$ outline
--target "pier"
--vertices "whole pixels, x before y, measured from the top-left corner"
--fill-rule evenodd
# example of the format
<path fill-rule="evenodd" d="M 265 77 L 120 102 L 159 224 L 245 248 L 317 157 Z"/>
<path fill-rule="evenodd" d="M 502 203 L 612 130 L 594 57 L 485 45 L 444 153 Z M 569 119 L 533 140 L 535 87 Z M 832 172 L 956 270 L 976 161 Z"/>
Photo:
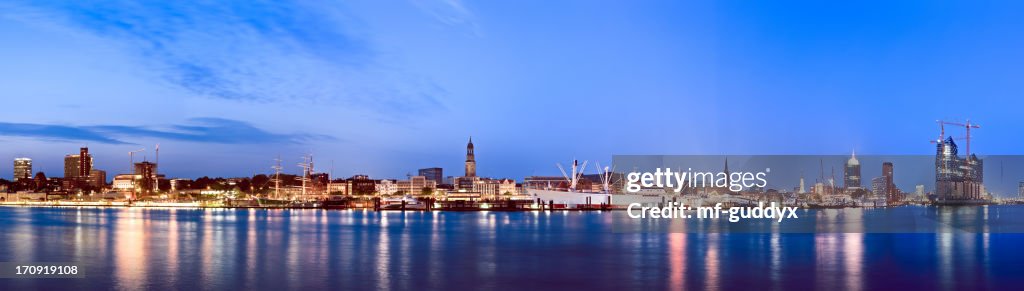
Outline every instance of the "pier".
<path fill-rule="evenodd" d="M 329 209 L 334 210 L 357 209 L 368 209 L 376 211 L 546 211 L 550 210 L 581 211 L 613 210 L 618 209 L 608 204 L 581 204 L 577 205 L 559 204 L 550 201 L 546 202 L 523 200 L 467 201 L 460 200 L 452 201 L 436 201 L 432 199 L 425 199 L 427 203 L 397 203 L 387 204 L 379 199 L 368 199 L 337 202 L 323 200 L 313 201 L 287 201 L 265 200 L 258 202 L 254 200 L 235 200 L 221 201 L 217 200 L 199 201 L 126 201 L 109 200 L 93 201 L 75 201 L 61 200 L 35 201 L 29 200 L 0 202 L 0 206 L 21 207 L 123 207 L 186 208 L 265 209 Z"/>

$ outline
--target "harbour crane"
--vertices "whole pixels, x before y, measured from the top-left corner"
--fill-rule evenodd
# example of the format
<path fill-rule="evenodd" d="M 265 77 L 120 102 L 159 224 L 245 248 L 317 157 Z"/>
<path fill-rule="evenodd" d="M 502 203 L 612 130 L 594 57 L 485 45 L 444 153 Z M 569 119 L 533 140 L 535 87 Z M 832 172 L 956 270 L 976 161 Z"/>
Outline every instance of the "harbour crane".
<path fill-rule="evenodd" d="M 571 176 L 566 172 L 564 168 L 560 163 L 555 163 L 569 184 L 569 191 L 575 191 L 579 180 L 583 174 L 583 171 L 586 167 L 587 161 L 583 162 L 582 166 L 578 165 L 578 160 L 574 160 L 572 166 L 571 172 Z"/>
<path fill-rule="evenodd" d="M 614 166 L 610 168 L 606 166 L 602 168 L 599 162 L 595 162 L 595 164 L 601 180 L 604 193 L 610 194 L 612 192 L 611 185 L 618 182 L 618 180 L 613 178 Z"/>

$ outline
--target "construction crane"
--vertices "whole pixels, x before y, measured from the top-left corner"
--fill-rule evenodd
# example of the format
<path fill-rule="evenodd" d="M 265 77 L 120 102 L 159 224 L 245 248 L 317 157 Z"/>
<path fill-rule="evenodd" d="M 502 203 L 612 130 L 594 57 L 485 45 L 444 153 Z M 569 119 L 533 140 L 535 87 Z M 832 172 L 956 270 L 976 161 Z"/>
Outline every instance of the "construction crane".
<path fill-rule="evenodd" d="M 940 136 L 936 143 L 941 143 L 945 135 L 944 129 L 944 125 L 953 125 L 960 126 L 964 127 L 966 132 L 965 137 L 955 139 L 962 139 L 966 140 L 966 156 L 970 156 L 970 146 L 971 132 L 970 134 L 972 128 L 980 128 L 980 125 L 973 123 L 968 119 L 965 123 L 953 122 L 946 121 L 940 120 L 935 120 L 940 126 Z"/>
<path fill-rule="evenodd" d="M 940 134 L 936 140 L 932 140 L 929 142 L 935 144 L 939 144 L 943 143 L 945 136 L 944 129 L 944 125 L 941 121 L 937 120 L 937 122 L 940 126 Z M 955 137 L 951 136 L 948 138 L 950 138 L 954 140 L 963 140 L 966 138 L 962 137 Z"/>
<path fill-rule="evenodd" d="M 131 151 L 129 152 L 130 158 L 130 164 L 129 173 L 134 173 L 134 155 L 135 153 L 144 152 L 145 149 L 138 149 L 140 150 Z"/>
<path fill-rule="evenodd" d="M 942 143 L 945 137 L 944 126 L 944 125 L 943 121 L 939 120 L 936 120 L 936 122 L 940 127 L 940 133 L 937 139 L 931 142 L 934 143 Z"/>
<path fill-rule="evenodd" d="M 128 173 L 131 174 L 135 174 L 134 171 L 134 154 L 137 153 L 142 152 L 146 149 L 141 149 L 133 151 L 129 151 L 130 161 L 130 165 Z M 130 195 L 129 200 L 134 200 L 136 197 L 135 188 L 133 187 Z"/>
<path fill-rule="evenodd" d="M 160 172 L 158 171 L 159 163 L 159 154 L 160 146 L 161 145 L 157 144 L 155 146 L 155 152 L 156 158 L 153 173 L 154 171 L 154 175 L 156 175 Z"/>

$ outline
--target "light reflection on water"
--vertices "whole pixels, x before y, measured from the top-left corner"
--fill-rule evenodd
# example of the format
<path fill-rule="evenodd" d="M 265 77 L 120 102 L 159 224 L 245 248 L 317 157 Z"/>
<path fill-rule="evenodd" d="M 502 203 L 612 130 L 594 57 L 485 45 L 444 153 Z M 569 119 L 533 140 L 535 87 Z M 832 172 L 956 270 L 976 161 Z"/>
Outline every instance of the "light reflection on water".
<path fill-rule="evenodd" d="M 145 289 L 296 289 L 309 288 L 410 290 L 415 289 L 660 289 L 683 290 L 756 289 L 772 290 L 801 289 L 869 290 L 882 288 L 981 289 L 1017 288 L 1024 280 L 1016 273 L 1024 263 L 1024 234 L 919 233 L 901 234 L 829 233 L 810 234 L 762 233 L 614 233 L 607 225 L 632 221 L 622 212 L 585 213 L 569 212 L 398 212 L 299 210 L 80 208 L 1 208 L 0 213 L 0 262 L 80 262 L 89 279 L 37 280 L 0 280 L 0 289 L 28 288 Z M 820 230 L 843 224 L 843 230 L 856 229 L 862 212 L 826 210 L 808 213 L 818 219 Z M 945 222 L 989 211 L 985 209 L 940 212 L 937 218 Z"/>

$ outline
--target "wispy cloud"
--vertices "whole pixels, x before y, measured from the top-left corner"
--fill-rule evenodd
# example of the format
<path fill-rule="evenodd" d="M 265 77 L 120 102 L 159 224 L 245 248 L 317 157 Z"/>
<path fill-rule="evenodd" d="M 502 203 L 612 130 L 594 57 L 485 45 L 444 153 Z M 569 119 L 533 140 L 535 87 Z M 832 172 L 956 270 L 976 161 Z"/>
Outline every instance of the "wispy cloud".
<path fill-rule="evenodd" d="M 125 144 L 125 142 L 109 137 L 104 134 L 80 127 L 61 125 L 33 124 L 21 123 L 0 123 L 0 135 L 18 137 L 26 137 L 47 140 L 72 141 L 87 141 L 111 144 Z"/>
<path fill-rule="evenodd" d="M 35 138 L 45 140 L 98 142 L 108 144 L 131 144 L 128 140 L 147 138 L 203 143 L 236 144 L 273 144 L 300 143 L 316 140 L 335 140 L 327 135 L 300 133 L 273 133 L 256 127 L 248 123 L 235 120 L 216 118 L 195 118 L 184 124 L 165 126 L 92 125 L 85 126 L 15 123 L 0 122 L 0 135 L 6 136 Z"/>
<path fill-rule="evenodd" d="M 428 14 L 436 20 L 446 25 L 465 28 L 478 37 L 482 33 L 477 21 L 475 14 L 467 8 L 465 4 L 460 0 L 412 0 L 413 3 L 423 11 Z"/>
<path fill-rule="evenodd" d="M 419 85 L 418 78 L 393 67 L 380 65 L 375 52 L 367 40 L 357 33 L 358 23 L 336 3 L 292 1 L 256 1 L 29 1 L 8 3 L 2 6 L 23 21 L 56 24 L 113 41 L 135 55 L 141 64 L 161 80 L 205 97 L 245 101 L 274 101 L 305 100 L 338 102 L 372 110 L 388 109 L 388 104 L 374 101 L 380 99 L 401 99 L 406 103 L 421 103 L 420 109 L 435 109 L 440 97 L 429 93 L 430 86 Z M 400 95 L 384 96 L 369 96 L 358 94 L 362 92 L 384 92 L 376 85 L 366 85 L 368 79 L 388 87 L 406 88 Z"/>

